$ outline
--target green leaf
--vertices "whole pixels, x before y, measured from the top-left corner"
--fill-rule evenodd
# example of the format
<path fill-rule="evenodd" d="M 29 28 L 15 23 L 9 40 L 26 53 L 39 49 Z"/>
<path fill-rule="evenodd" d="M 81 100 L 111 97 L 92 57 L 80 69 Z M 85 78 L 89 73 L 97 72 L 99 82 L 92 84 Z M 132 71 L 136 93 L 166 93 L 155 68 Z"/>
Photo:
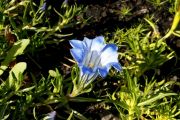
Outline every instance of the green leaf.
<path fill-rule="evenodd" d="M 17 63 L 12 69 L 9 73 L 9 76 L 7 82 L 8 80 L 9 87 L 13 87 L 11 86 L 16 85 L 15 87 L 18 89 L 20 88 L 21 83 L 21 79 L 20 78 L 22 74 L 25 70 L 27 66 L 28 65 L 24 62 L 19 62 L 21 63 Z"/>
<path fill-rule="evenodd" d="M 21 90 L 18 92 L 26 92 L 30 91 L 35 88 L 35 85 Z"/>
<path fill-rule="evenodd" d="M 56 71 L 52 70 L 49 70 L 49 75 L 55 78 L 51 80 L 52 83 L 54 87 L 53 93 L 59 93 L 59 91 L 62 95 L 62 90 L 61 92 L 62 86 L 62 77 L 58 70 L 57 68 Z"/>
<path fill-rule="evenodd" d="M 55 71 L 53 70 L 49 70 L 49 75 L 53 77 L 57 77 L 57 75 Z"/>
<path fill-rule="evenodd" d="M 88 120 L 85 116 L 77 111 L 73 110 L 72 110 L 71 114 L 73 112 L 75 117 L 79 119 L 80 120 Z"/>
<path fill-rule="evenodd" d="M 122 108 L 126 109 L 127 111 L 128 109 L 128 105 L 126 103 L 119 101 L 114 102 L 116 101 L 113 102 L 113 103 L 121 107 Z"/>
<path fill-rule="evenodd" d="M 142 102 L 138 104 L 138 106 L 142 106 L 152 104 L 154 102 L 167 96 L 176 95 L 178 94 L 175 93 L 159 93 L 158 95 L 154 97 Z"/>
<path fill-rule="evenodd" d="M 67 119 L 67 120 L 71 120 L 73 116 L 73 111 L 72 111 L 68 118 Z"/>
<path fill-rule="evenodd" d="M 25 48 L 26 48 L 30 41 L 29 39 L 24 39 L 15 43 L 14 44 L 12 48 L 8 51 L 7 56 L 6 56 L 4 61 L 2 61 L 0 68 L 0 75 L 2 75 L 4 71 L 8 68 L 9 63 L 13 61 L 14 59 L 15 61 L 16 56 L 21 55 L 23 52 Z"/>
<path fill-rule="evenodd" d="M 5 115 L 5 112 L 8 106 L 8 104 L 3 104 L 5 105 L 1 105 L 0 110 L 0 118 L 1 120 L 5 120 L 8 116 L 9 115 Z M 7 117 L 6 118 L 6 116 L 7 116 Z"/>

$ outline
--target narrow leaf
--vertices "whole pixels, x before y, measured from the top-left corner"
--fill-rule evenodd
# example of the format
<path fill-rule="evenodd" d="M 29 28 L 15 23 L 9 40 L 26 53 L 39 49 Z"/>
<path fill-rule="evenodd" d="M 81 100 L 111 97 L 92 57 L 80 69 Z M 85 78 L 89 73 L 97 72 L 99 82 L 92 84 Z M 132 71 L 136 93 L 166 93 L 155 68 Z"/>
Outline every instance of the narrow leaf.
<path fill-rule="evenodd" d="M 175 93 L 159 93 L 158 95 L 154 97 L 142 102 L 137 105 L 140 106 L 148 105 L 154 102 L 167 96 L 176 95 L 178 94 Z"/>

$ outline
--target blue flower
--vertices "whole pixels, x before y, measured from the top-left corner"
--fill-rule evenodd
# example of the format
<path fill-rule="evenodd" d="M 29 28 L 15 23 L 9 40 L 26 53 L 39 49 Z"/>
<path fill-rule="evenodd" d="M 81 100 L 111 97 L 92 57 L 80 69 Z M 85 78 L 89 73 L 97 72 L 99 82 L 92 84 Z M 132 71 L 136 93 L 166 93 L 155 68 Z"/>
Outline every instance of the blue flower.
<path fill-rule="evenodd" d="M 92 82 L 95 80 L 98 75 L 99 75 L 104 78 L 105 77 L 106 77 L 112 65 L 116 70 L 120 71 L 122 68 L 118 61 L 118 51 L 117 53 L 118 47 L 114 44 L 105 44 L 104 38 L 103 36 L 99 36 L 93 39 L 89 39 L 85 37 L 83 41 L 77 40 L 70 40 L 70 43 L 73 48 L 70 50 L 71 54 L 77 63 L 80 69 L 80 78 L 79 83 L 82 82 L 83 82 L 84 85 L 82 86 L 86 87 Z"/>
<path fill-rule="evenodd" d="M 43 11 L 45 11 L 47 8 L 47 4 L 46 1 L 40 9 Z"/>
<path fill-rule="evenodd" d="M 56 111 L 53 111 L 47 114 L 49 115 L 48 116 L 44 118 L 47 120 L 55 120 Z"/>
<path fill-rule="evenodd" d="M 61 5 L 63 2 L 65 5 L 68 4 L 68 0 L 63 0 L 65 1 L 61 0 L 63 1 L 54 0 L 56 1 L 52 0 L 44 0 L 44 2 L 40 9 L 40 10 L 45 11 L 46 11 L 51 4 L 52 7 L 56 7 L 55 8 L 59 6 L 57 5 Z M 57 2 L 60 2 L 60 4 L 57 4 Z"/>

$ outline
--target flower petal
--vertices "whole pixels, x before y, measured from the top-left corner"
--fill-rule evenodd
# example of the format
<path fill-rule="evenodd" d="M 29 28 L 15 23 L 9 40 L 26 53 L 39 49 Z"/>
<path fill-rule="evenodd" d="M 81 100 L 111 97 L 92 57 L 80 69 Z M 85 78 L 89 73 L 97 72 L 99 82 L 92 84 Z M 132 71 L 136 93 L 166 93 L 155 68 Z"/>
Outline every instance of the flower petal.
<path fill-rule="evenodd" d="M 81 69 L 82 75 L 85 74 L 89 74 L 93 73 L 93 70 L 91 68 L 84 66 L 83 66 L 79 69 Z"/>
<path fill-rule="evenodd" d="M 89 39 L 85 37 L 84 40 L 83 40 L 88 50 L 89 49 L 91 51 L 96 50 L 97 51 L 101 51 L 102 49 L 105 45 L 104 41 L 104 37 L 103 36 L 99 36 L 93 39 Z"/>
<path fill-rule="evenodd" d="M 118 63 L 118 56 L 117 49 L 118 49 L 116 45 L 114 44 L 107 44 L 103 49 L 101 52 L 101 65 L 104 66 L 105 66 L 110 63 Z"/>
<path fill-rule="evenodd" d="M 84 49 L 84 44 L 83 43 L 85 42 L 78 40 L 70 40 L 70 42 L 69 40 L 70 44 L 73 48 Z"/>
<path fill-rule="evenodd" d="M 116 63 L 111 63 L 111 64 L 116 70 L 121 71 L 122 69 L 121 65 L 119 63 L 115 62 Z"/>
<path fill-rule="evenodd" d="M 40 9 L 43 11 L 45 11 L 47 8 L 47 4 L 46 1 Z"/>
<path fill-rule="evenodd" d="M 92 39 L 89 39 L 86 37 L 85 36 L 83 41 L 87 49 L 90 50 L 92 43 Z"/>
<path fill-rule="evenodd" d="M 95 67 L 97 58 L 99 57 L 99 55 L 97 51 L 89 51 L 86 56 L 84 60 L 83 64 L 88 67 L 93 68 Z"/>
<path fill-rule="evenodd" d="M 72 48 L 74 49 L 70 49 L 71 54 L 78 64 L 82 64 L 84 57 L 84 51 L 80 49 Z"/>
<path fill-rule="evenodd" d="M 91 46 L 91 51 L 95 50 L 100 52 L 105 45 L 104 41 L 104 37 L 103 36 L 99 36 L 95 38 L 94 38 L 92 43 Z"/>
<path fill-rule="evenodd" d="M 109 71 L 110 67 L 109 66 L 105 66 L 105 67 L 98 68 L 98 71 L 101 77 L 104 77 L 102 78 L 106 77 Z"/>
<path fill-rule="evenodd" d="M 55 119 L 56 111 L 51 111 L 53 112 L 48 113 L 47 120 L 54 120 Z"/>

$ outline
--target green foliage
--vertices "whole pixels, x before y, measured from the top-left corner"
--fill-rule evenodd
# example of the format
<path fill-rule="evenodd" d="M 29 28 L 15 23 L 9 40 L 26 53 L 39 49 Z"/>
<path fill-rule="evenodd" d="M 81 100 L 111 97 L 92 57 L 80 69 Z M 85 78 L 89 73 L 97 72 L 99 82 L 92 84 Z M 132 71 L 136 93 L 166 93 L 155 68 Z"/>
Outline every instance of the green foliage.
<path fill-rule="evenodd" d="M 144 89 L 145 90 L 141 90 L 141 86 L 138 84 L 138 80 L 139 81 L 137 77 L 130 76 L 128 71 L 126 69 L 124 72 L 123 78 L 126 82 L 121 88 L 119 92 L 114 93 L 114 94 L 111 98 L 115 100 L 120 102 L 115 102 L 114 104 L 120 113 L 120 117 L 124 120 L 131 120 L 136 118 L 140 118 L 143 119 L 143 116 L 150 117 L 152 117 L 152 113 L 157 117 L 160 115 L 164 117 L 166 116 L 166 113 L 162 112 L 163 110 L 159 107 L 170 107 L 166 109 L 169 109 L 172 104 L 170 104 L 168 103 L 173 101 L 171 100 L 174 99 L 168 96 L 176 96 L 177 94 L 165 89 L 172 83 L 164 83 L 164 81 L 157 83 L 156 80 L 153 80 L 153 77 L 150 83 L 147 82 L 149 80 L 145 79 L 147 81 L 146 82 Z M 168 114 L 167 118 L 171 118 L 175 119 L 174 117 L 180 113 L 178 111 L 175 107 L 173 112 Z M 117 97 L 114 97 L 115 95 L 115 93 Z M 166 102 L 163 101 L 166 100 Z M 128 110 L 128 114 L 127 112 Z"/>
<path fill-rule="evenodd" d="M 113 41 L 121 47 L 122 45 L 123 47 L 125 46 L 126 51 L 120 53 L 120 56 L 127 61 L 125 64 L 126 67 L 127 65 L 127 69 L 131 69 L 137 76 L 141 76 L 146 70 L 154 69 L 161 65 L 167 61 L 174 57 L 174 53 L 167 45 L 164 41 L 159 41 L 152 38 L 154 36 L 151 36 L 151 32 L 147 32 L 147 30 L 141 25 L 138 26 L 127 30 L 119 30 L 119 29 L 114 33 L 114 37 L 111 42 Z"/>
<path fill-rule="evenodd" d="M 25 48 L 26 48 L 30 41 L 28 39 L 24 39 L 24 40 L 19 41 L 15 43 L 14 44 L 10 50 L 8 51 L 6 56 L 2 62 L 1 61 L 0 71 L 0 75 L 2 75 L 4 71 L 8 68 L 9 63 L 13 61 L 14 59 L 15 61 L 15 59 L 18 55 L 22 54 Z"/>
<path fill-rule="evenodd" d="M 102 12 L 107 13 L 107 21 L 109 17 L 116 18 L 123 21 L 118 21 L 121 25 L 127 22 L 127 26 L 117 26 L 111 30 L 101 27 L 105 25 L 106 20 L 98 22 L 87 23 L 90 18 L 86 18 L 87 7 L 92 5 L 81 5 L 75 2 L 70 4 L 66 3 L 56 3 L 58 7 L 53 4 L 49 4 L 45 10 L 43 10 L 44 0 L 37 1 L 33 0 L 0 0 L 0 91 L 0 120 L 17 120 L 34 119 L 39 120 L 47 119 L 47 115 L 52 111 L 56 111 L 56 119 L 78 119 L 82 120 L 91 119 L 95 119 L 94 116 L 104 111 L 111 113 L 123 120 L 135 120 L 133 119 L 144 120 L 150 119 L 157 120 L 173 120 L 180 119 L 180 97 L 179 90 L 175 89 L 180 87 L 179 78 L 179 66 L 173 66 L 177 70 L 171 71 L 168 75 L 164 75 L 155 72 L 168 62 L 172 62 L 172 58 L 178 62 L 179 57 L 178 52 L 174 50 L 167 44 L 176 38 L 180 37 L 179 24 L 180 17 L 179 0 L 144 0 L 148 7 L 152 7 L 158 11 L 148 12 L 137 19 L 133 15 L 135 10 L 139 8 L 139 6 L 134 7 L 130 6 L 124 0 L 122 6 L 116 10 L 118 3 L 114 6 L 105 5 Z M 79 93 L 80 88 L 77 87 L 79 76 L 79 71 L 77 66 L 67 65 L 69 61 L 74 61 L 70 59 L 64 62 L 59 60 L 55 66 L 50 64 L 47 70 L 42 64 L 42 68 L 36 70 L 39 63 L 45 61 L 44 58 L 41 62 L 38 58 L 42 56 L 36 51 L 47 50 L 47 46 L 54 48 L 58 48 L 62 47 L 62 51 L 68 56 L 67 50 L 63 50 L 64 46 L 69 50 L 69 46 L 65 42 L 72 38 L 83 37 L 88 35 L 96 37 L 96 33 L 107 36 L 107 42 L 116 44 L 119 48 L 119 60 L 123 67 L 123 72 L 119 73 L 110 71 L 109 76 L 103 80 L 99 77 L 96 83 L 91 85 L 81 93 Z M 161 16 L 162 13 L 170 15 L 172 19 L 172 23 L 165 19 L 153 17 L 149 18 L 146 16 Z M 59 65 L 59 63 L 68 66 L 70 73 Z M 74 36 L 74 30 L 78 30 L 82 28 L 78 36 Z M 69 96 L 73 89 L 77 92 L 75 97 Z M 52 57 L 53 53 L 49 52 L 48 56 L 53 61 Z M 96 24 L 100 24 L 100 28 L 94 30 Z M 133 20 L 125 19 L 124 18 L 133 16 Z M 166 25 L 166 22 L 169 23 L 165 28 L 159 25 Z M 155 71 L 153 75 L 148 73 L 152 70 Z M 166 67 L 171 70 L 172 65 Z M 48 54 L 43 52 L 43 57 Z M 84 31 L 88 27 L 88 33 Z M 177 77 L 177 79 L 171 79 L 171 77 Z M 109 15 L 112 11 L 115 13 Z M 65 57 L 60 55 L 62 59 Z M 63 70 L 67 72 L 65 75 Z M 95 4 L 93 7 L 97 7 Z M 158 24 L 162 21 L 162 24 Z M 34 56 L 38 56 L 36 59 Z"/>
<path fill-rule="evenodd" d="M 75 17 L 82 13 L 84 8 L 82 6 L 78 6 L 76 5 L 70 6 L 63 4 L 61 5 L 61 9 L 57 9 L 52 7 L 48 7 L 47 11 L 43 11 L 41 8 L 43 4 L 43 0 L 41 0 L 40 4 L 38 5 L 32 0 L 27 0 L 19 2 L 16 2 L 12 0 L 10 3 L 6 3 L 7 1 L 2 5 L 5 8 L 1 10 L 2 14 L 0 14 L 2 19 L 2 23 L 7 22 L 4 26 L 8 23 L 15 30 L 13 31 L 17 36 L 18 38 L 23 39 L 31 39 L 30 45 L 31 47 L 29 48 L 32 52 L 36 50 L 36 48 L 47 44 L 58 43 L 63 41 L 62 37 L 64 37 L 72 35 L 72 33 L 62 34 L 61 35 L 61 31 L 63 28 L 67 28 L 81 23 L 81 21 L 76 21 Z M 56 15 L 52 18 L 51 14 L 52 12 Z M 55 36 L 59 38 L 59 40 L 58 40 L 51 36 Z M 55 24 L 53 18 L 56 18 Z M 46 41 L 48 40 L 46 39 L 52 39 L 50 40 Z M 19 12 L 18 14 L 15 12 Z"/>
<path fill-rule="evenodd" d="M 52 79 L 52 83 L 54 87 L 53 92 L 54 93 L 58 93 L 62 94 L 62 80 L 63 80 L 61 75 L 57 69 L 55 70 L 57 71 L 49 70 L 49 75 L 55 79 Z"/>
<path fill-rule="evenodd" d="M 150 2 L 154 5 L 158 7 L 159 7 L 168 2 L 170 0 L 148 0 L 148 2 Z"/>
<path fill-rule="evenodd" d="M 0 85 L 1 98 L 0 101 L 0 107 L 2 111 L 0 117 L 1 115 L 1 119 L 6 119 L 6 117 L 10 116 L 9 112 L 7 115 L 6 111 L 9 111 L 10 106 L 8 105 L 13 104 L 13 100 L 10 101 L 10 99 L 13 95 L 18 94 L 17 91 L 19 91 L 20 87 L 22 86 L 23 76 L 23 72 L 25 71 L 26 67 L 26 63 L 22 62 L 21 62 L 17 64 L 16 64 L 9 73 L 9 76 L 7 80 Z"/>

